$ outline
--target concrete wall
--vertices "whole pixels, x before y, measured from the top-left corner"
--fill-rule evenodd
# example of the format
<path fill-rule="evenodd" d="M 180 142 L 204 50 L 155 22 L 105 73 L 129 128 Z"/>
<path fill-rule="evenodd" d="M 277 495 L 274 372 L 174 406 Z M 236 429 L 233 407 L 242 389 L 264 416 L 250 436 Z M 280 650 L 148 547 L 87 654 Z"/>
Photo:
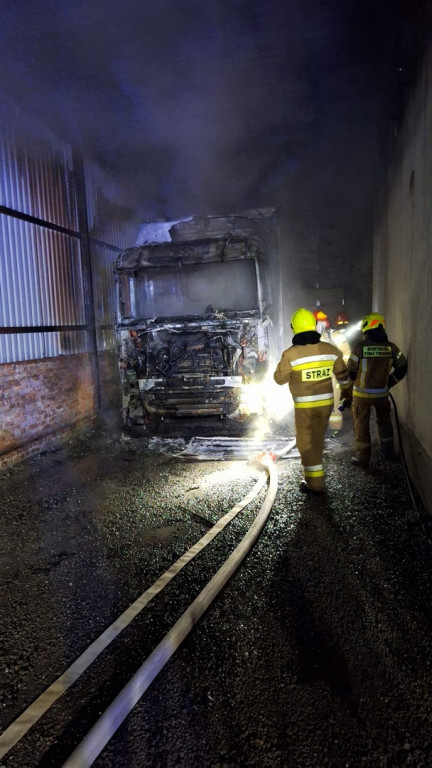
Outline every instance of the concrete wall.
<path fill-rule="evenodd" d="M 407 355 L 409 363 L 408 378 L 391 391 L 394 396 L 403 430 L 403 444 L 411 475 L 428 509 L 432 514 L 432 359 L 430 329 L 432 305 L 432 44 L 428 50 L 415 88 L 409 98 L 402 124 L 396 128 L 387 186 L 383 193 L 381 209 L 376 228 L 374 266 L 373 309 L 384 313 L 387 320 L 388 335 Z"/>

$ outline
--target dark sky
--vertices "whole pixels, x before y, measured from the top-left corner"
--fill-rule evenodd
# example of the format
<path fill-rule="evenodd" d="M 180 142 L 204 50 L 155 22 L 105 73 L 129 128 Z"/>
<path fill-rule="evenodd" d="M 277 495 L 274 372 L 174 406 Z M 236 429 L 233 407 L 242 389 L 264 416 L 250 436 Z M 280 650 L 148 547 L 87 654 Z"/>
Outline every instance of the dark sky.
<path fill-rule="evenodd" d="M 111 0 L 1 0 L 0 59 L 3 104 L 14 98 L 25 110 L 30 120 L 36 115 L 95 158 L 128 186 L 141 208 L 144 218 L 173 218 L 194 213 L 221 213 L 275 205 L 288 212 L 298 196 L 305 201 L 314 195 L 318 220 L 333 222 L 343 215 L 354 183 L 360 209 L 371 204 L 364 190 L 371 187 L 367 169 L 374 164 L 373 175 L 383 154 L 389 121 L 398 112 L 399 80 L 410 66 L 410 31 L 416 11 L 416 1 L 387 0 Z"/>

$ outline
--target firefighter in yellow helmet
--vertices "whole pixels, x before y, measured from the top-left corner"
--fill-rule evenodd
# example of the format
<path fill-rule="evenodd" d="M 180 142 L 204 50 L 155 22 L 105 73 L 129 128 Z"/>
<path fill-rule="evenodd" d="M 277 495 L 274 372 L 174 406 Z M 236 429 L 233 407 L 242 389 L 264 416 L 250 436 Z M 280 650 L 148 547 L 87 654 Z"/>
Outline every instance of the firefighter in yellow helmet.
<path fill-rule="evenodd" d="M 296 436 L 297 445 L 305 474 L 300 486 L 301 491 L 325 492 L 325 481 L 322 456 L 323 452 L 325 435 L 333 405 L 332 370 L 337 378 L 346 397 L 351 398 L 352 384 L 340 351 L 330 342 L 322 341 L 316 329 L 316 320 L 313 313 L 304 308 L 300 308 L 292 315 L 291 324 L 294 334 L 292 345 L 284 351 L 274 373 L 274 380 L 281 385 L 288 383 L 294 401 Z"/>
<path fill-rule="evenodd" d="M 380 313 L 372 313 L 364 317 L 361 323 L 361 330 L 363 334 L 363 340 L 354 346 L 348 362 L 348 367 L 353 383 L 353 412 L 355 443 L 355 455 L 352 459 L 353 463 L 364 467 L 368 466 L 371 456 L 371 439 L 369 425 L 372 405 L 375 409 L 381 454 L 382 458 L 389 459 L 394 458 L 394 441 L 389 398 L 389 389 L 404 378 L 407 372 L 407 360 L 397 346 L 387 338 L 385 318 Z"/>

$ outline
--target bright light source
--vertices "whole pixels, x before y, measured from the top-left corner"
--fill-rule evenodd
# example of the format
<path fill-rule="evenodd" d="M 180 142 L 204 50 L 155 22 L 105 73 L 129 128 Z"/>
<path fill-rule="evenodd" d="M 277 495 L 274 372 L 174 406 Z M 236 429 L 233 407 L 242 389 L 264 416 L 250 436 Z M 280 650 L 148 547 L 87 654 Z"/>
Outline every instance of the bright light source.
<path fill-rule="evenodd" d="M 348 337 L 361 330 L 361 320 L 360 320 L 355 323 L 351 324 L 346 328 L 344 329 L 346 337 L 347 336 Z"/>
<path fill-rule="evenodd" d="M 270 427 L 268 419 L 263 415 L 259 417 L 254 423 L 254 427 L 251 433 L 251 437 L 255 440 L 262 440 L 270 431 Z"/>
<path fill-rule="evenodd" d="M 242 389 L 241 405 L 239 409 L 242 413 L 249 414 L 255 414 L 259 417 L 262 417 L 262 425 L 258 428 L 263 435 L 265 426 L 269 420 L 279 421 L 288 417 L 293 410 L 293 402 L 288 387 L 282 387 L 274 382 L 273 373 L 270 371 L 262 382 L 244 385 Z"/>
<path fill-rule="evenodd" d="M 285 419 L 293 412 L 293 401 L 288 386 L 279 386 L 274 380 L 272 372 L 263 383 L 264 391 L 264 406 L 265 412 L 268 418 L 278 421 Z"/>
<path fill-rule="evenodd" d="M 240 409 L 242 413 L 249 414 L 261 414 L 263 410 L 264 397 L 263 384 L 261 383 L 251 383 L 249 384 L 245 384 L 242 388 Z"/>

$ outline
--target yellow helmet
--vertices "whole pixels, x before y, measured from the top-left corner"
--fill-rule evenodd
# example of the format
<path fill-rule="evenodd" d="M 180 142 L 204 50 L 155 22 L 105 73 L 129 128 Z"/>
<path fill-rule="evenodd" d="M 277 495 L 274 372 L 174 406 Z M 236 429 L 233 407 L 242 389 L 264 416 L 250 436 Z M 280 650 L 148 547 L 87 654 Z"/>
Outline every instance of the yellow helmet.
<path fill-rule="evenodd" d="M 385 319 L 381 314 L 377 313 L 372 313 L 365 316 L 361 323 L 361 329 L 363 333 L 377 328 L 381 325 L 384 330 L 385 328 Z"/>
<path fill-rule="evenodd" d="M 291 327 L 293 330 L 295 335 L 302 332 L 309 331 L 316 331 L 316 319 L 313 313 L 308 310 L 304 308 L 300 308 L 294 312 L 291 318 Z"/>

